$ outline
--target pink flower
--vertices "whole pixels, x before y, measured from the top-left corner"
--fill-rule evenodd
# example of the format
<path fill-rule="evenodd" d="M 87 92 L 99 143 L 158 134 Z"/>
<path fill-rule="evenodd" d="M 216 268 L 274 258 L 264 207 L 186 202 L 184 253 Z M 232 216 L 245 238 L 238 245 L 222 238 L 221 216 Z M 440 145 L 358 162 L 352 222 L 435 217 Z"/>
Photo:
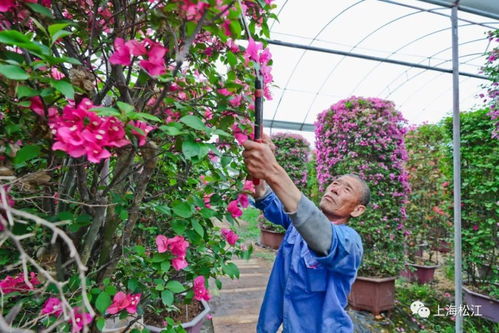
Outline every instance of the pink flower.
<path fill-rule="evenodd" d="M 210 194 L 205 194 L 203 197 L 204 204 L 206 208 L 211 208 L 210 200 L 212 195 L 214 194 L 212 193 Z"/>
<path fill-rule="evenodd" d="M 247 208 L 249 206 L 249 202 L 248 195 L 244 193 L 240 194 L 239 194 L 237 198 L 238 202 L 241 204 L 242 208 Z"/>
<path fill-rule="evenodd" d="M 10 10 L 11 8 L 15 7 L 15 0 L 0 0 L 0 12 L 6 12 Z"/>
<path fill-rule="evenodd" d="M 66 76 L 55 67 L 54 66 L 51 70 L 51 74 L 52 78 L 56 80 L 60 80 Z"/>
<path fill-rule="evenodd" d="M 432 209 L 434 212 L 440 215 L 445 215 L 445 213 L 442 209 L 437 206 L 434 206 Z"/>
<path fill-rule="evenodd" d="M 84 326 L 89 324 L 92 322 L 93 318 L 90 314 L 86 313 L 81 313 L 79 312 L 79 308 L 75 307 L 77 308 L 73 308 L 73 312 L 75 321 L 73 322 L 71 317 L 68 322 L 72 324 L 72 332 L 80 332 L 83 328 Z"/>
<path fill-rule="evenodd" d="M 250 60 L 257 62 L 259 61 L 258 52 L 262 49 L 262 45 L 258 43 L 257 43 L 251 38 L 249 38 L 248 45 L 245 52 L 244 56 L 247 62 Z"/>
<path fill-rule="evenodd" d="M 141 121 L 131 121 L 130 120 L 129 125 L 133 126 L 131 133 L 137 137 L 139 141 L 137 145 L 142 146 L 145 144 L 148 133 L 154 129 L 155 127 Z"/>
<path fill-rule="evenodd" d="M 164 56 L 168 50 L 160 45 L 158 44 L 152 47 L 147 54 L 148 56 L 148 60 L 141 60 L 139 64 L 145 70 L 152 76 L 156 76 L 164 74 L 166 71 L 164 59 Z"/>
<path fill-rule="evenodd" d="M 235 245 L 239 237 L 236 233 L 229 229 L 225 228 L 223 228 L 222 230 L 221 228 L 221 233 L 225 240 L 231 245 Z"/>
<path fill-rule="evenodd" d="M 255 189 L 255 185 L 254 185 L 253 181 L 252 181 L 246 180 L 243 187 L 243 192 L 247 192 L 254 193 Z"/>
<path fill-rule="evenodd" d="M 125 42 L 123 38 L 117 37 L 114 41 L 114 47 L 115 51 L 111 56 L 109 59 L 110 63 L 116 65 L 125 65 L 127 66 L 131 64 L 131 54 L 129 49 L 125 44 Z"/>
<path fill-rule="evenodd" d="M 181 236 L 176 236 L 168 240 L 168 250 L 173 254 L 177 256 L 184 256 L 186 255 L 186 251 L 189 246 L 189 242 L 188 242 Z"/>
<path fill-rule="evenodd" d="M 113 303 L 108 307 L 106 311 L 110 314 L 115 314 L 124 309 L 128 307 L 130 304 L 129 298 L 127 296 L 124 292 L 119 292 L 114 295 L 113 299 Z"/>
<path fill-rule="evenodd" d="M 146 49 L 143 43 L 140 42 L 135 40 L 130 40 L 125 43 L 125 45 L 129 50 L 130 54 L 134 56 L 140 56 L 146 54 Z"/>
<path fill-rule="evenodd" d="M 7 294 L 13 292 L 18 291 L 22 292 L 23 291 L 33 290 L 35 286 L 41 284 L 37 277 L 36 273 L 32 272 L 28 275 L 30 276 L 29 281 L 31 283 L 32 287 L 28 285 L 24 279 L 24 275 L 21 271 L 16 277 L 8 276 L 1 281 L 0 282 L 0 289 L 3 293 Z"/>
<path fill-rule="evenodd" d="M 234 96 L 233 98 L 229 100 L 229 104 L 231 104 L 231 106 L 235 108 L 239 106 L 240 106 L 242 100 L 242 96 L 240 95 L 236 95 L 238 96 Z"/>
<path fill-rule="evenodd" d="M 479 230 L 479 226 L 477 225 L 473 225 L 472 229 L 475 231 L 478 231 Z"/>
<path fill-rule="evenodd" d="M 220 88 L 222 89 L 218 89 L 217 92 L 222 95 L 224 96 L 228 96 L 232 94 L 229 90 L 225 88 Z"/>
<path fill-rule="evenodd" d="M 156 238 L 156 242 L 158 250 L 159 253 L 163 253 L 167 251 L 168 249 L 168 238 L 163 235 L 158 235 Z"/>
<path fill-rule="evenodd" d="M 232 217 L 236 218 L 241 216 L 242 214 L 242 210 L 239 208 L 238 204 L 238 200 L 233 200 L 228 204 L 227 209 L 232 216 Z"/>
<path fill-rule="evenodd" d="M 136 313 L 138 304 L 140 302 L 141 294 L 132 294 L 128 295 L 123 292 L 119 292 L 114 295 L 113 299 L 113 303 L 107 308 L 107 313 L 111 314 L 115 314 L 119 312 L 124 309 L 126 309 L 128 313 L 132 314 Z"/>
<path fill-rule="evenodd" d="M 133 314 L 137 312 L 137 307 L 140 301 L 141 295 L 140 293 L 136 294 L 131 294 L 127 296 L 129 301 L 129 306 L 126 307 L 126 309 L 129 314 Z"/>
<path fill-rule="evenodd" d="M 184 257 L 177 257 L 173 259 L 172 260 L 172 265 L 174 268 L 174 269 L 178 271 L 188 266 L 188 264 Z"/>
<path fill-rule="evenodd" d="M 44 314 L 52 315 L 57 317 L 61 315 L 62 313 L 62 303 L 60 299 L 53 297 L 51 297 L 47 299 L 42 308 L 41 313 Z"/>
<path fill-rule="evenodd" d="M 193 287 L 194 293 L 194 298 L 199 301 L 203 300 L 208 301 L 212 298 L 211 297 L 208 291 L 205 286 L 205 280 L 204 276 L 199 276 L 194 279 Z"/>

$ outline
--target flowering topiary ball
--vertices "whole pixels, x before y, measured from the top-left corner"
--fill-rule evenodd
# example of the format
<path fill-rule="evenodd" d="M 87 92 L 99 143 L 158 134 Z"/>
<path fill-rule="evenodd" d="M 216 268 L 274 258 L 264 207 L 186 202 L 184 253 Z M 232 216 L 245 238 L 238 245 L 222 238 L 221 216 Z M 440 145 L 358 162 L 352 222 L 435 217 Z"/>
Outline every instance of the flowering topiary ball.
<path fill-rule="evenodd" d="M 317 176 L 321 192 L 337 176 L 350 173 L 356 173 L 369 184 L 371 192 L 371 202 L 363 215 L 349 222 L 361 235 L 364 248 L 364 258 L 360 271 L 360 275 L 383 276 L 396 275 L 404 264 L 403 241 L 408 232 L 405 228 L 404 222 L 406 218 L 405 206 L 410 189 L 407 173 L 404 169 L 404 163 L 408 159 L 404 143 L 405 121 L 392 102 L 376 98 L 351 97 L 340 101 L 318 115 L 316 124 Z"/>
<path fill-rule="evenodd" d="M 278 133 L 271 136 L 271 138 L 276 147 L 275 157 L 277 161 L 287 172 L 290 177 L 298 188 L 303 191 L 305 189 L 307 182 L 307 163 L 309 159 L 310 149 L 310 144 L 305 138 L 297 134 L 285 133 Z"/>

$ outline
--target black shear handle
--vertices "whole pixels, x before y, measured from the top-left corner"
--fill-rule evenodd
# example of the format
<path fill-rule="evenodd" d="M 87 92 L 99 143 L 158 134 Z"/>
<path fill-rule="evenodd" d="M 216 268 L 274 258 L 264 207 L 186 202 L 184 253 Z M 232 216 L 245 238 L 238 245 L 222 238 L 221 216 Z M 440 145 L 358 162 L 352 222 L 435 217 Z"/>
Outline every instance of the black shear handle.
<path fill-rule="evenodd" d="M 262 139 L 263 128 L 262 124 L 263 112 L 263 86 L 261 78 L 257 75 L 255 79 L 255 112 L 254 135 L 254 140 L 256 141 Z"/>

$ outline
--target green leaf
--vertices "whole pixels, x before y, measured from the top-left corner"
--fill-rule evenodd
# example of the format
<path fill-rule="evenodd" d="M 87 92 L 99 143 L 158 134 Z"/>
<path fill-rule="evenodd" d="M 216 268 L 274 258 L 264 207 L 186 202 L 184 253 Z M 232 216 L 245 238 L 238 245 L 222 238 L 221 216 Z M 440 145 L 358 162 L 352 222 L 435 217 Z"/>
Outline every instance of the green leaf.
<path fill-rule="evenodd" d="M 186 158 L 190 159 L 191 158 L 198 155 L 200 152 L 201 145 L 199 143 L 189 140 L 188 141 L 184 141 L 182 144 L 182 151 Z"/>
<path fill-rule="evenodd" d="M 18 98 L 39 96 L 38 95 L 41 93 L 39 91 L 31 88 L 27 86 L 18 86 L 16 89 L 16 94 Z"/>
<path fill-rule="evenodd" d="M 29 75 L 20 67 L 13 65 L 7 65 L 1 64 L 0 67 L 0 73 L 9 79 L 14 80 L 25 80 L 29 78 Z"/>
<path fill-rule="evenodd" d="M 68 82 L 64 80 L 58 80 L 50 79 L 50 85 L 63 94 L 66 98 L 70 99 L 74 99 L 74 89 L 71 83 Z"/>
<path fill-rule="evenodd" d="M 222 289 L 222 284 L 221 280 L 217 279 L 216 278 L 215 283 L 218 289 Z"/>
<path fill-rule="evenodd" d="M 235 39 L 237 39 L 241 34 L 242 29 L 240 24 L 239 21 L 235 20 L 236 21 L 231 21 L 230 25 L 229 25 L 231 32 L 235 35 Z"/>
<path fill-rule="evenodd" d="M 160 264 L 161 270 L 161 271 L 166 273 L 167 272 L 168 272 L 171 266 L 170 262 L 168 261 L 164 261 Z"/>
<path fill-rule="evenodd" d="M 126 103 L 119 101 L 117 103 L 118 108 L 123 112 L 121 113 L 127 114 L 133 112 L 135 110 L 133 106 L 127 103 Z"/>
<path fill-rule="evenodd" d="M 204 229 L 199 223 L 197 220 L 193 220 L 192 223 L 192 225 L 195 231 L 202 237 L 203 237 L 204 233 Z"/>
<path fill-rule="evenodd" d="M 105 319 L 101 317 L 99 317 L 96 322 L 97 329 L 100 331 L 102 331 L 105 325 Z"/>
<path fill-rule="evenodd" d="M 67 30 L 62 30 L 57 32 L 52 36 L 51 41 L 51 43 L 54 44 L 58 39 L 63 38 L 67 36 L 72 35 L 72 32 L 66 31 Z"/>
<path fill-rule="evenodd" d="M 202 208 L 200 211 L 200 213 L 203 217 L 208 218 L 210 218 L 218 214 L 217 213 L 217 212 L 211 209 L 206 208 Z"/>
<path fill-rule="evenodd" d="M 81 65 L 81 63 L 78 59 L 70 57 L 64 56 L 60 58 L 63 61 L 61 62 L 66 62 L 71 64 L 80 65 Z"/>
<path fill-rule="evenodd" d="M 161 119 L 153 115 L 146 113 L 135 113 L 129 116 L 130 119 L 145 119 L 157 122 L 161 122 Z"/>
<path fill-rule="evenodd" d="M 180 121 L 181 122 L 194 129 L 200 130 L 203 131 L 207 131 L 208 129 L 199 117 L 191 115 L 188 115 L 181 118 Z"/>
<path fill-rule="evenodd" d="M 181 217 L 188 218 L 192 216 L 194 211 L 192 206 L 191 205 L 187 203 L 182 201 L 177 200 L 173 202 L 172 206 L 173 212 L 177 215 Z"/>
<path fill-rule="evenodd" d="M 161 297 L 162 303 L 166 306 L 170 306 L 172 305 L 174 300 L 174 296 L 172 292 L 168 290 L 165 290 L 161 292 Z"/>
<path fill-rule="evenodd" d="M 171 210 L 168 206 L 164 205 L 158 205 L 154 206 L 154 209 L 159 212 L 165 215 L 170 216 L 171 214 Z"/>
<path fill-rule="evenodd" d="M 111 298 L 109 294 L 107 292 L 103 291 L 98 296 L 96 300 L 95 305 L 97 309 L 100 313 L 104 314 L 106 310 L 109 306 L 111 303 Z"/>
<path fill-rule="evenodd" d="M 137 289 L 138 285 L 138 281 L 135 279 L 129 279 L 128 282 L 127 287 L 129 291 L 133 293 Z"/>
<path fill-rule="evenodd" d="M 50 18 L 53 18 L 53 16 L 50 10 L 46 7 L 42 5 L 36 3 L 32 3 L 26 2 L 24 4 L 28 6 L 31 10 L 42 15 L 43 16 Z"/>
<path fill-rule="evenodd" d="M 26 36 L 18 31 L 14 30 L 2 30 L 4 31 L 0 31 L 0 43 L 4 43 L 6 44 L 18 46 L 23 46 L 21 45 L 32 43 L 31 39 Z"/>
<path fill-rule="evenodd" d="M 174 280 L 171 280 L 167 282 L 166 287 L 168 289 L 174 293 L 179 293 L 184 291 L 185 289 L 183 285 L 178 281 Z"/>
<path fill-rule="evenodd" d="M 39 156 L 40 155 L 41 147 L 38 145 L 25 145 L 18 151 L 14 159 L 14 163 L 16 164 L 20 164 L 35 158 Z"/>
<path fill-rule="evenodd" d="M 179 135 L 185 133 L 178 128 L 174 126 L 166 125 L 162 125 L 164 126 L 160 126 L 159 129 L 165 132 L 166 132 L 166 134 L 173 136 Z"/>
<path fill-rule="evenodd" d="M 116 109 L 111 107 L 95 107 L 89 110 L 95 112 L 100 116 L 113 116 L 118 117 L 122 114 Z"/>
<path fill-rule="evenodd" d="M 231 277 L 239 278 L 239 270 L 237 266 L 233 263 L 229 263 L 225 265 L 222 265 L 222 269 L 224 273 Z"/>
<path fill-rule="evenodd" d="M 71 24 L 67 23 L 57 23 L 55 24 L 49 25 L 47 29 L 50 35 L 50 36 L 54 36 L 54 34 L 62 30 Z"/>
<path fill-rule="evenodd" d="M 237 64 L 237 59 L 235 55 L 231 52 L 229 51 L 226 56 L 227 58 L 227 62 L 228 60 L 229 65 L 234 66 Z"/>

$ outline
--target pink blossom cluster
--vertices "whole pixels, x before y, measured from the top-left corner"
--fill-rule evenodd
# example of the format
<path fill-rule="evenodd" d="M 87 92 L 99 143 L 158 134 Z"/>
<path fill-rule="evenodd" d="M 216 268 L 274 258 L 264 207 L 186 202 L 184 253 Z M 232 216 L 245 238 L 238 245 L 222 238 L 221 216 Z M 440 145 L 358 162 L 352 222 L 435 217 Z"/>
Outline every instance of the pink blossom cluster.
<path fill-rule="evenodd" d="M 141 293 L 135 294 L 127 294 L 120 291 L 114 295 L 112 304 L 106 309 L 109 314 L 115 314 L 121 311 L 126 309 L 129 314 L 133 314 L 137 312 L 137 307 L 141 297 Z"/>
<path fill-rule="evenodd" d="M 14 292 L 22 292 L 26 291 L 33 290 L 35 286 L 36 286 L 42 283 L 38 279 L 36 272 L 30 272 L 28 280 L 31 286 L 27 284 L 24 278 L 24 274 L 22 272 L 15 276 L 7 276 L 2 280 L 0 282 L 0 289 L 2 293 L 6 294 Z"/>
<path fill-rule="evenodd" d="M 271 66 L 269 66 L 269 63 L 272 58 L 272 56 L 268 48 L 263 49 L 263 44 L 255 42 L 252 38 L 249 38 L 248 45 L 244 54 L 244 57 L 246 61 L 246 65 L 249 61 L 253 61 L 259 65 L 259 71 L 262 76 L 264 85 L 264 95 L 268 100 L 272 99 L 269 86 L 273 79 L 271 72 Z"/>
<path fill-rule="evenodd" d="M 89 109 L 94 107 L 93 103 L 85 97 L 76 107 L 71 103 L 64 108 L 62 116 L 54 116 L 51 120 L 49 124 L 55 137 L 55 142 L 52 147 L 53 150 L 61 150 L 76 158 L 86 155 L 87 159 L 91 162 L 95 163 L 99 163 L 101 159 L 106 159 L 112 155 L 105 147 L 121 147 L 131 143 L 126 139 L 124 127 L 121 121 L 114 117 L 100 117 Z"/>
<path fill-rule="evenodd" d="M 163 253 L 167 251 L 171 252 L 175 256 L 172 260 L 172 265 L 176 271 L 183 269 L 189 265 L 185 259 L 188 246 L 189 248 L 189 243 L 181 236 L 176 236 L 172 238 L 168 238 L 163 235 L 158 235 L 156 238 L 156 243 L 159 253 Z"/>
<path fill-rule="evenodd" d="M 203 300 L 208 301 L 211 299 L 209 292 L 206 288 L 205 284 L 205 280 L 204 276 L 199 276 L 194 279 L 193 284 L 194 298 L 199 301 Z"/>
<path fill-rule="evenodd" d="M 72 332 L 79 332 L 83 329 L 85 325 L 89 325 L 92 322 L 93 318 L 90 314 L 86 313 L 82 313 L 78 307 L 73 307 L 72 311 L 74 318 L 74 323 L 71 318 L 67 321 L 72 324 Z M 49 297 L 45 302 L 42 307 L 41 314 L 43 314 L 58 317 L 63 313 L 62 305 L 62 301 L 60 299 L 53 297 Z"/>
<path fill-rule="evenodd" d="M 164 57 L 169 50 L 160 44 L 146 38 L 144 41 L 130 40 L 125 42 L 124 38 L 117 37 L 114 41 L 114 46 L 115 52 L 111 55 L 110 60 L 111 64 L 128 66 L 132 64 L 132 56 L 145 56 L 139 63 L 140 66 L 152 76 L 158 76 L 166 73 L 165 61 Z"/>
<path fill-rule="evenodd" d="M 233 246 L 234 245 L 235 245 L 239 237 L 235 232 L 231 230 L 226 228 L 222 228 L 221 231 L 221 233 L 223 237 L 227 242 L 228 243 Z"/>
<path fill-rule="evenodd" d="M 242 209 L 240 208 L 247 208 L 249 205 L 249 200 L 247 192 L 248 192 L 252 193 L 254 190 L 254 186 L 252 182 L 253 181 L 245 181 L 245 183 L 243 187 L 243 192 L 238 195 L 237 199 L 234 200 L 230 202 L 229 203 L 227 207 L 228 212 L 230 213 L 232 217 L 236 218 L 241 216 L 242 214 Z"/>

